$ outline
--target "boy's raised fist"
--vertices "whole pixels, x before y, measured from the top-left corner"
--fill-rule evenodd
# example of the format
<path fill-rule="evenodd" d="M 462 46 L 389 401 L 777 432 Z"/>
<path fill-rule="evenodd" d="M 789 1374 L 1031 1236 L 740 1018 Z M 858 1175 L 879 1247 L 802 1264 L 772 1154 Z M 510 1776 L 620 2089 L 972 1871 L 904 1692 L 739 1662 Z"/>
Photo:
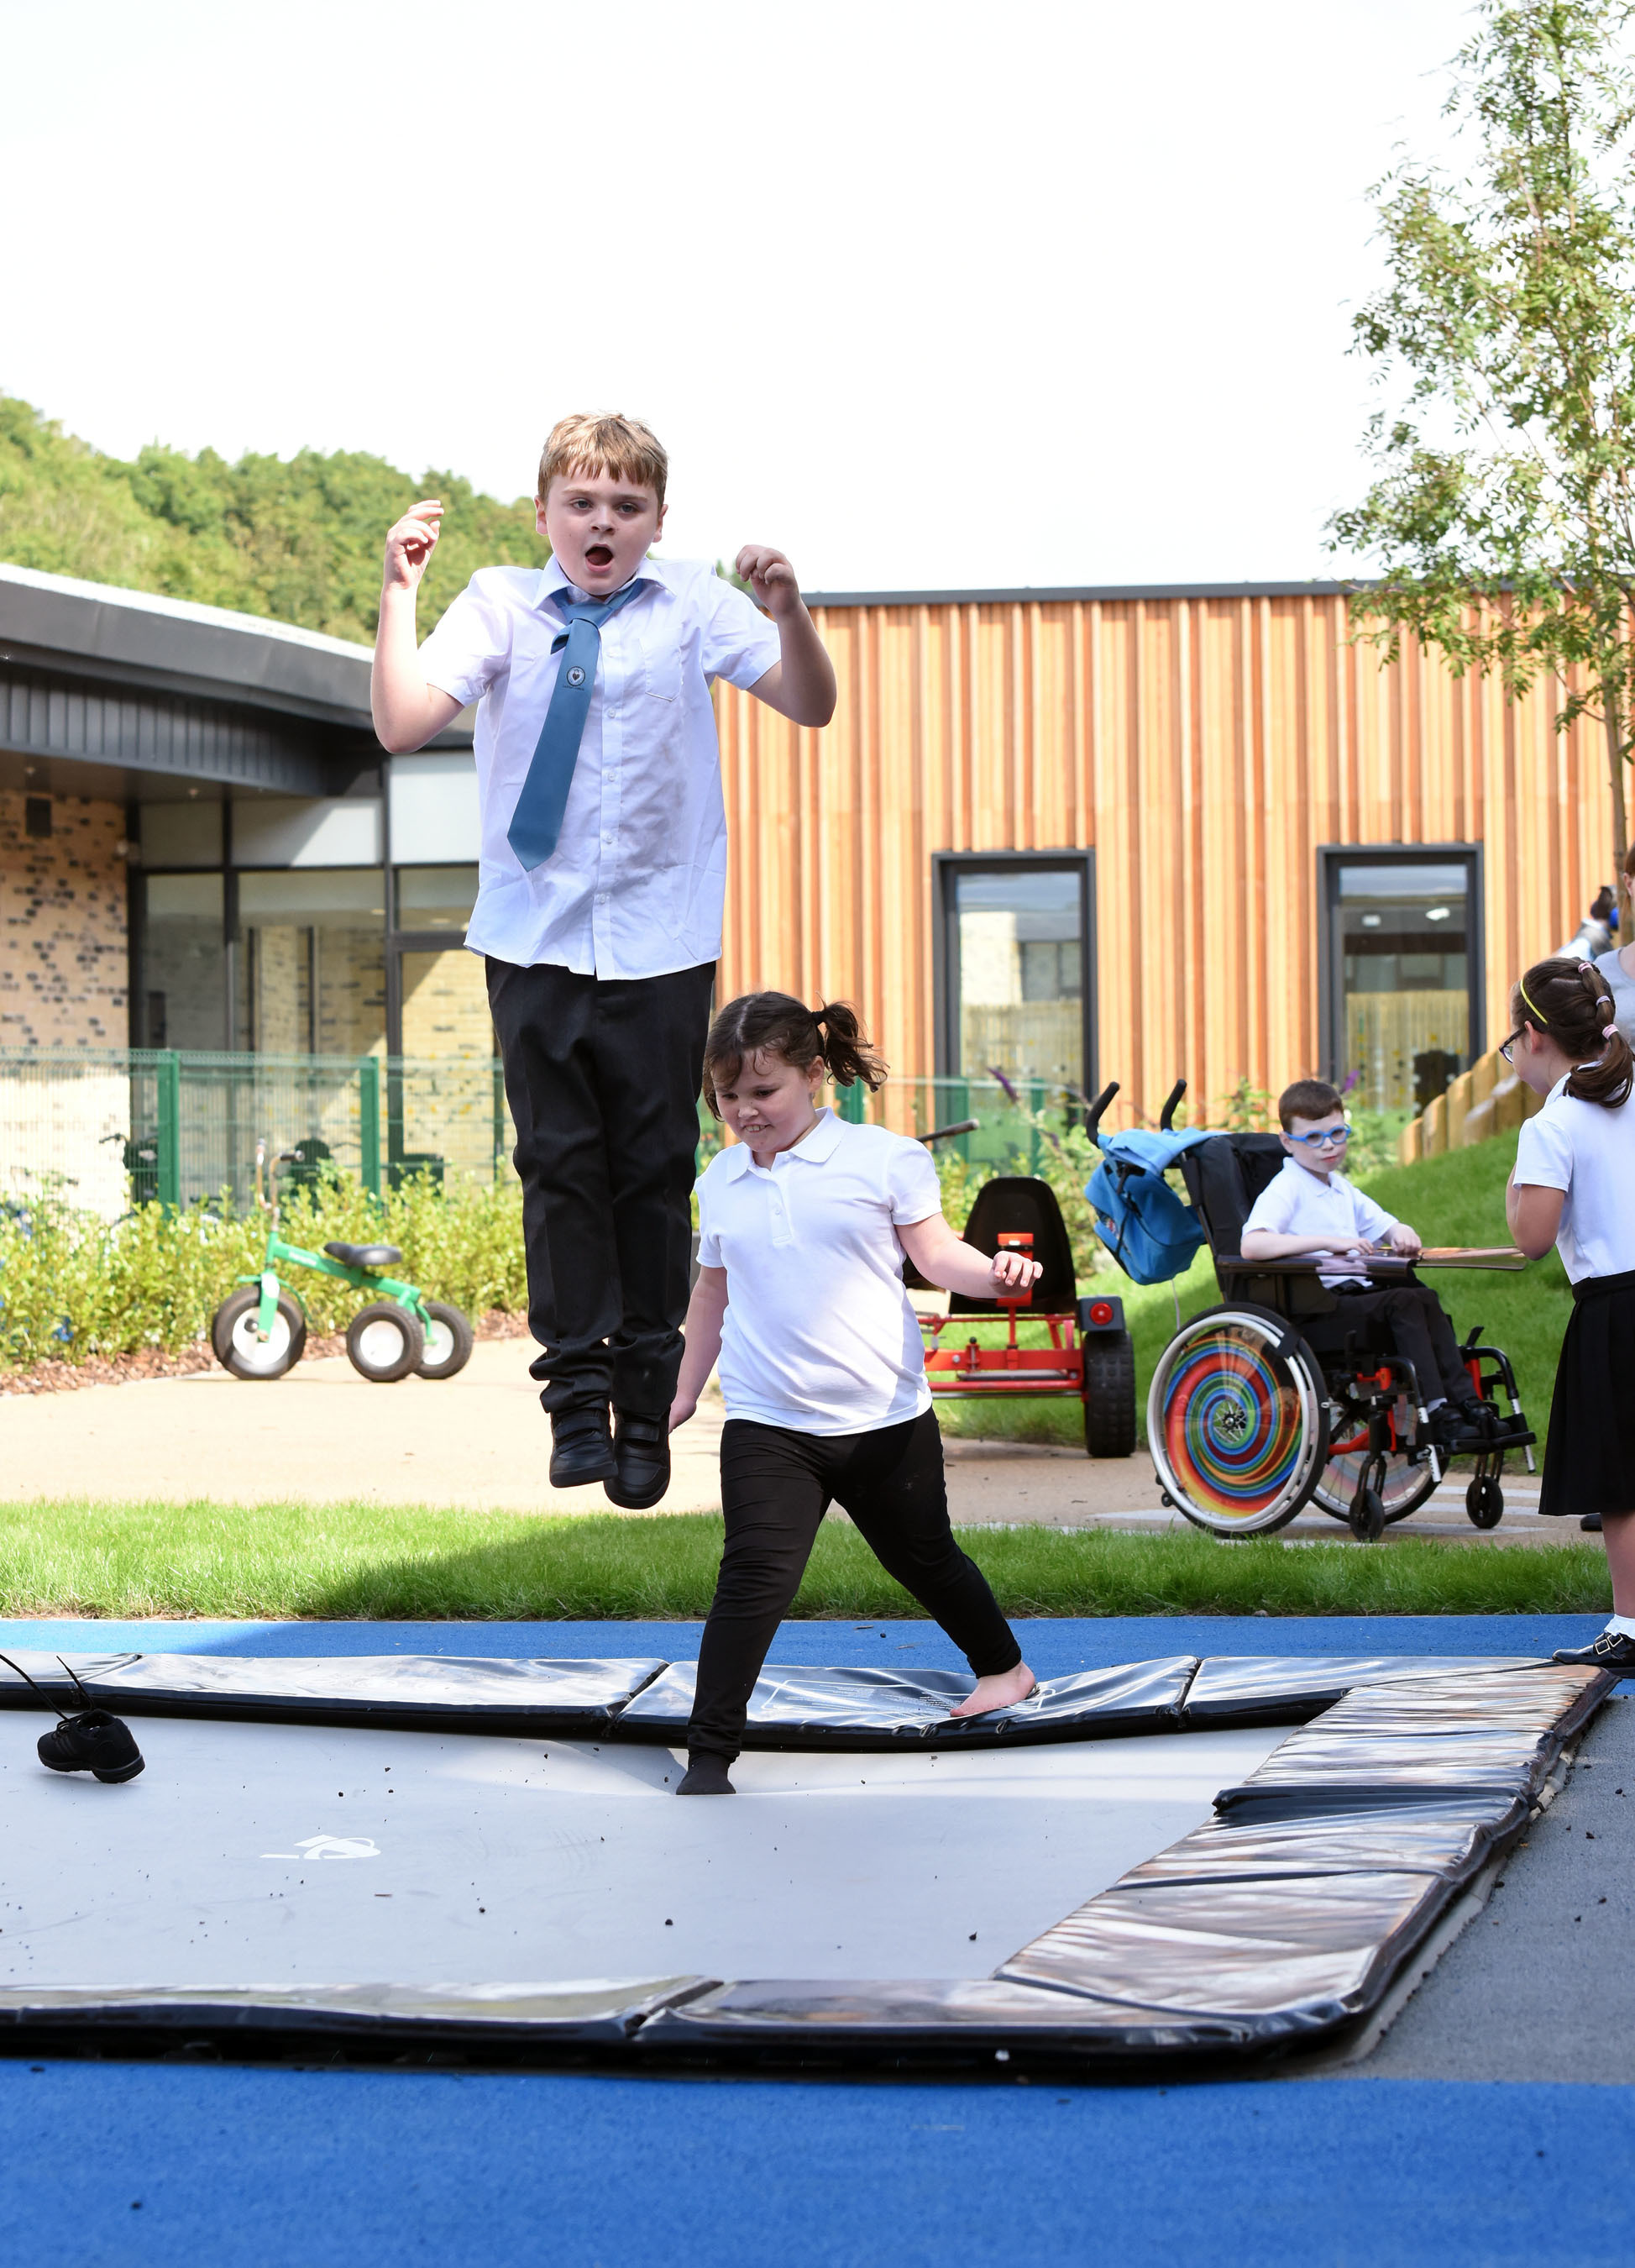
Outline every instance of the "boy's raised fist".
<path fill-rule="evenodd" d="M 786 556 L 769 546 L 744 545 L 735 560 L 735 571 L 750 583 L 755 600 L 776 619 L 792 613 L 800 604 L 800 588 L 793 569 Z"/>
<path fill-rule="evenodd" d="M 384 578 L 386 586 L 414 587 L 421 580 L 436 542 L 444 508 L 439 499 L 417 501 L 390 529 L 385 541 Z"/>

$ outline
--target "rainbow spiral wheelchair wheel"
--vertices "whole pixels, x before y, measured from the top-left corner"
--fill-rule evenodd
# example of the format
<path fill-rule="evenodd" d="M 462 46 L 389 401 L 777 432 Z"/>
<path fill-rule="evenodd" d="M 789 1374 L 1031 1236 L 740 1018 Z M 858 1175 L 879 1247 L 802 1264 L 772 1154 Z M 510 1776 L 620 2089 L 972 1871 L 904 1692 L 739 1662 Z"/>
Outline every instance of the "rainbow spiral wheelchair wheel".
<path fill-rule="evenodd" d="M 1311 1351 L 1282 1318 L 1267 1310 L 1235 1304 L 1206 1311 L 1186 1322 L 1159 1359 L 1148 1397 L 1147 1439 L 1159 1479 L 1177 1509 L 1191 1522 L 1218 1535 L 1265 1534 L 1286 1525 L 1309 1498 L 1328 1459 L 1328 1425 L 1325 1385 Z"/>

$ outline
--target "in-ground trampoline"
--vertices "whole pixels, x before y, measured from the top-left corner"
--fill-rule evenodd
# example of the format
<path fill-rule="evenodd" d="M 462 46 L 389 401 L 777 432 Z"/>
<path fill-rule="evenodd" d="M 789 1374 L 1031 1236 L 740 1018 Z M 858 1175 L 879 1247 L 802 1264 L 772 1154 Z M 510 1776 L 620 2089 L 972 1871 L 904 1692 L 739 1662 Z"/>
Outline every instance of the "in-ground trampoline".
<path fill-rule="evenodd" d="M 11 2051 L 216 2051 L 642 2064 L 973 2064 L 1039 2056 L 1108 2070 L 1272 2056 L 1340 2041 L 1366 2023 L 1475 1875 L 1521 1833 L 1559 1755 L 1616 1683 L 1603 1674 L 1522 1660 L 1174 1655 L 1049 1681 L 1002 1716 L 951 1720 L 967 1676 L 768 1667 L 757 1687 L 736 1798 L 673 1800 L 693 1669 L 657 1660 L 261 1659 L 126 1653 L 64 1657 L 91 1698 L 131 1721 L 148 1769 L 119 1787 L 47 1772 L 35 1759 L 41 1697 L 1 1662 L 0 2040 Z M 57 1655 L 12 1656 L 66 1712 L 81 1705 Z"/>

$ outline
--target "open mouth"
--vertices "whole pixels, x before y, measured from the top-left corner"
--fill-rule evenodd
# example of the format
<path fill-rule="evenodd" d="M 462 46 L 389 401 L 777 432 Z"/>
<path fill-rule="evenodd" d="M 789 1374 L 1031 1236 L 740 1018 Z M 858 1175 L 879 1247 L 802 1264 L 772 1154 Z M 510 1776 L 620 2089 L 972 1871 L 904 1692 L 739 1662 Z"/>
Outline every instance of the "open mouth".
<path fill-rule="evenodd" d="M 587 564 L 598 569 L 609 566 L 612 563 L 613 555 L 611 547 L 599 543 L 587 548 L 584 555 Z"/>

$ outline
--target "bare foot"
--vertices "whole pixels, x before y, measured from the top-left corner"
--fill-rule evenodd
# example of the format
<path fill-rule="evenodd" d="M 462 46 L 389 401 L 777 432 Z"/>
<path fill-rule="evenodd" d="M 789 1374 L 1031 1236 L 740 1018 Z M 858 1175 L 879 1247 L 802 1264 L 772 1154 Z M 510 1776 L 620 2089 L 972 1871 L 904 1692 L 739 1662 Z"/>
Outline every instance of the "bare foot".
<path fill-rule="evenodd" d="M 993 1712 L 1021 1702 L 1032 1694 L 1037 1680 L 1024 1661 L 1006 1673 L 981 1677 L 968 1697 L 949 1712 L 951 1716 L 963 1718 Z"/>

